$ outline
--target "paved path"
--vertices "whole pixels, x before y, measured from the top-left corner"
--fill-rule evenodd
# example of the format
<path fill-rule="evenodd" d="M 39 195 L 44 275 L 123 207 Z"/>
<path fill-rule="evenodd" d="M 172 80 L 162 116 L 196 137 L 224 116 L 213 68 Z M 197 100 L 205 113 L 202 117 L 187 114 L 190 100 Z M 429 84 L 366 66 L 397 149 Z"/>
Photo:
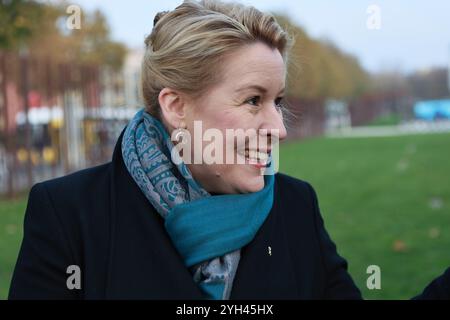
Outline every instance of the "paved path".
<path fill-rule="evenodd" d="M 444 132 L 450 132 L 450 121 L 425 122 L 421 121 L 414 121 L 410 122 L 392 126 L 374 126 L 360 127 L 346 128 L 327 133 L 326 136 L 332 138 L 341 138 L 364 137 L 374 137 L 397 136 L 401 135 L 426 134 Z"/>

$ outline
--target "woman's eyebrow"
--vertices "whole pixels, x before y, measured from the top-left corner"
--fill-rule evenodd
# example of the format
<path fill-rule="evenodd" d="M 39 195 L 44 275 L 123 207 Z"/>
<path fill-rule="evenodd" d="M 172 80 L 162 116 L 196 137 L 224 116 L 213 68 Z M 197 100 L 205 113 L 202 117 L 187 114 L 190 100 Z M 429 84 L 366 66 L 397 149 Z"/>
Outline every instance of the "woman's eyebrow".
<path fill-rule="evenodd" d="M 239 92 L 250 89 L 255 89 L 263 93 L 267 93 L 267 89 L 261 86 L 257 85 L 250 85 L 243 87 L 236 90 L 236 92 Z M 280 94 L 284 92 L 285 88 L 282 88 L 280 92 L 277 94 Z"/>

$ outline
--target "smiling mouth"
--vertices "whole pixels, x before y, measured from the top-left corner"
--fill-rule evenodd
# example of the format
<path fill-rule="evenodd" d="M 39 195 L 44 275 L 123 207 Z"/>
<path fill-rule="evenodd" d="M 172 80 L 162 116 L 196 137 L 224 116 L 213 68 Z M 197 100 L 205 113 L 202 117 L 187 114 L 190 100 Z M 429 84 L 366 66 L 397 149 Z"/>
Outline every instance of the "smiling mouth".
<path fill-rule="evenodd" d="M 265 151 L 261 151 L 245 149 L 243 150 L 239 150 L 238 153 L 241 157 L 245 158 L 245 163 L 260 166 L 267 166 L 270 162 L 270 150 Z"/>

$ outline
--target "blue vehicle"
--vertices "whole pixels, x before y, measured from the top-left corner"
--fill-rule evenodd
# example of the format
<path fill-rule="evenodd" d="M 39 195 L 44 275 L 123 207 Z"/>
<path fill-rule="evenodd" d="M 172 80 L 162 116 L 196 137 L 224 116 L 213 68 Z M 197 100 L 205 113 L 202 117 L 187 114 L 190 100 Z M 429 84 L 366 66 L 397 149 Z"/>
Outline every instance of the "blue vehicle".
<path fill-rule="evenodd" d="M 446 100 L 437 100 L 421 101 L 417 102 L 414 106 L 414 111 L 416 118 L 425 120 L 430 121 L 441 119 L 450 119 L 450 99 Z"/>

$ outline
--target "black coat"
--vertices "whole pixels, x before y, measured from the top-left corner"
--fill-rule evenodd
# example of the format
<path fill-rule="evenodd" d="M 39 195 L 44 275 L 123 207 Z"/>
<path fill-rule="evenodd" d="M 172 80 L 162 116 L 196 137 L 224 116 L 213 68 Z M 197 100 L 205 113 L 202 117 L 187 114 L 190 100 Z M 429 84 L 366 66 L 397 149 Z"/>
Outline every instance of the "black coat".
<path fill-rule="evenodd" d="M 9 299 L 202 299 L 202 294 L 172 243 L 164 228 L 164 221 L 145 197 L 128 172 L 122 160 L 121 149 L 122 132 L 114 151 L 112 161 L 108 163 L 34 185 L 30 192 L 24 223 L 24 236 L 9 293 Z M 346 261 L 338 255 L 336 248 L 326 231 L 319 210 L 316 194 L 309 183 L 278 173 L 275 180 L 273 208 L 252 242 L 242 248 L 241 258 L 233 285 L 231 299 L 360 299 L 361 295 L 348 273 Z M 66 269 L 71 265 L 77 265 L 81 267 L 82 281 L 81 290 L 67 288 L 66 281 L 69 276 Z"/>

